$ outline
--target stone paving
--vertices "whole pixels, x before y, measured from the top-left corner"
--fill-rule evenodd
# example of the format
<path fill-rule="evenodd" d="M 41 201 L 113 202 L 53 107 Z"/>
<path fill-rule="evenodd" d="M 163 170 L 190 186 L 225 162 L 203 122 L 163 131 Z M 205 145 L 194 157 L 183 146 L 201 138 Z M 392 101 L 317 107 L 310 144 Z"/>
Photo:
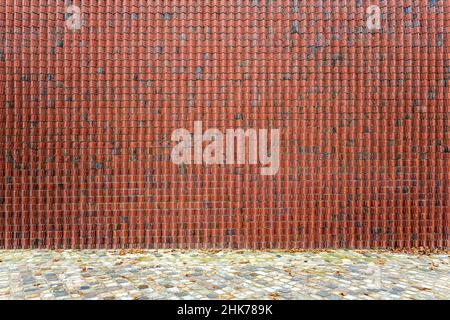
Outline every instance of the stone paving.
<path fill-rule="evenodd" d="M 347 251 L 343 250 L 322 252 L 242 251 L 122 250 L 49 251 L 27 250 L 0 251 L 0 299 L 450 299 L 450 257 L 448 253 L 425 255 L 418 255 L 369 251 Z"/>

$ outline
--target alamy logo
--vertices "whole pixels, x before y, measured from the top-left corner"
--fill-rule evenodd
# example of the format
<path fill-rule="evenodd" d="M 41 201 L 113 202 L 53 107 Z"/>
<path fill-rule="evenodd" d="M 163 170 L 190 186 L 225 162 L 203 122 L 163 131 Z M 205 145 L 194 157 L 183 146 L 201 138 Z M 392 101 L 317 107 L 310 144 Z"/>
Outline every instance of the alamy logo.
<path fill-rule="evenodd" d="M 194 130 L 193 134 L 186 129 L 178 129 L 173 131 L 171 138 L 172 142 L 177 142 L 171 153 L 171 158 L 173 163 L 178 165 L 185 164 L 204 164 L 208 165 L 219 164 L 224 164 L 229 165 L 240 164 L 261 165 L 260 175 L 276 175 L 279 169 L 280 159 L 280 129 L 254 129 L 250 128 L 246 130 L 241 128 L 231 129 L 227 129 L 223 132 L 216 128 L 210 128 L 203 132 L 203 123 L 197 120 L 194 124 Z"/>
<path fill-rule="evenodd" d="M 381 28 L 381 8 L 377 5 L 372 5 L 367 8 L 367 18 L 366 23 L 368 30 L 373 31 L 382 29 Z"/>
<path fill-rule="evenodd" d="M 67 6 L 65 11 L 66 15 L 66 19 L 65 23 L 66 27 L 70 30 L 77 30 L 81 29 L 82 24 L 81 13 L 81 8 L 75 5 L 69 5 L 71 6 Z"/>

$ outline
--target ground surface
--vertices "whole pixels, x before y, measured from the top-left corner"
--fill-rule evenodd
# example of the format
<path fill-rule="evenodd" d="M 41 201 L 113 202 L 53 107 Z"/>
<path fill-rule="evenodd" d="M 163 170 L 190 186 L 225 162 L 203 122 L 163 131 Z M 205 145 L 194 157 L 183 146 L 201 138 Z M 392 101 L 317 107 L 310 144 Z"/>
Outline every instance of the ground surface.
<path fill-rule="evenodd" d="M 0 299 L 450 299 L 450 257 L 447 253 L 428 255 L 397 254 L 368 251 L 288 252 L 275 251 L 267 252 L 243 251 L 177 251 L 173 250 L 145 251 L 17 251 L 0 251 Z"/>

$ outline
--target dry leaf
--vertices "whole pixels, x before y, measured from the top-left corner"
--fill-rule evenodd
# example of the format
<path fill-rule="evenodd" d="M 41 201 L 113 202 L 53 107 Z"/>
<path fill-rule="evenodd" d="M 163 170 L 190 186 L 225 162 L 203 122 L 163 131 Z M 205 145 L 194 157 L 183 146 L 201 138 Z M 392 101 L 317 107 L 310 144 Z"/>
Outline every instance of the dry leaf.
<path fill-rule="evenodd" d="M 383 259 L 377 259 L 376 264 L 381 265 L 385 265 L 386 261 Z"/>
<path fill-rule="evenodd" d="M 274 300 L 278 300 L 280 298 L 280 294 L 278 292 L 274 292 L 270 294 L 269 295 L 270 299 Z"/>

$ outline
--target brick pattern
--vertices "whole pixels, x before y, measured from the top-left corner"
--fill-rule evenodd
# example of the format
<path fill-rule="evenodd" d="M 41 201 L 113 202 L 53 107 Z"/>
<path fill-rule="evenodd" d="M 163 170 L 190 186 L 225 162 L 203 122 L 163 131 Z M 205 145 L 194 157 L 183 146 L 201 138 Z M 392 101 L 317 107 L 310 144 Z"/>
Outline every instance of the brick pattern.
<path fill-rule="evenodd" d="M 449 91 L 449 2 L 444 0 L 331 1 L 259 0 L 228 1 L 96 0 L 86 1 L 26 0 L 1 2 L 0 13 L 0 248 L 169 248 L 225 247 L 229 248 L 416 247 L 449 247 Z M 196 120 L 215 128 L 281 128 L 281 165 L 277 176 L 261 176 L 256 166 L 203 165 L 175 166 L 170 160 L 172 130 L 192 127 Z M 366 7 L 378 3 L 382 13 L 381 31 L 368 31 Z M 82 28 L 70 30 L 66 23 L 74 14 L 64 13 L 69 5 L 81 7 Z"/>

